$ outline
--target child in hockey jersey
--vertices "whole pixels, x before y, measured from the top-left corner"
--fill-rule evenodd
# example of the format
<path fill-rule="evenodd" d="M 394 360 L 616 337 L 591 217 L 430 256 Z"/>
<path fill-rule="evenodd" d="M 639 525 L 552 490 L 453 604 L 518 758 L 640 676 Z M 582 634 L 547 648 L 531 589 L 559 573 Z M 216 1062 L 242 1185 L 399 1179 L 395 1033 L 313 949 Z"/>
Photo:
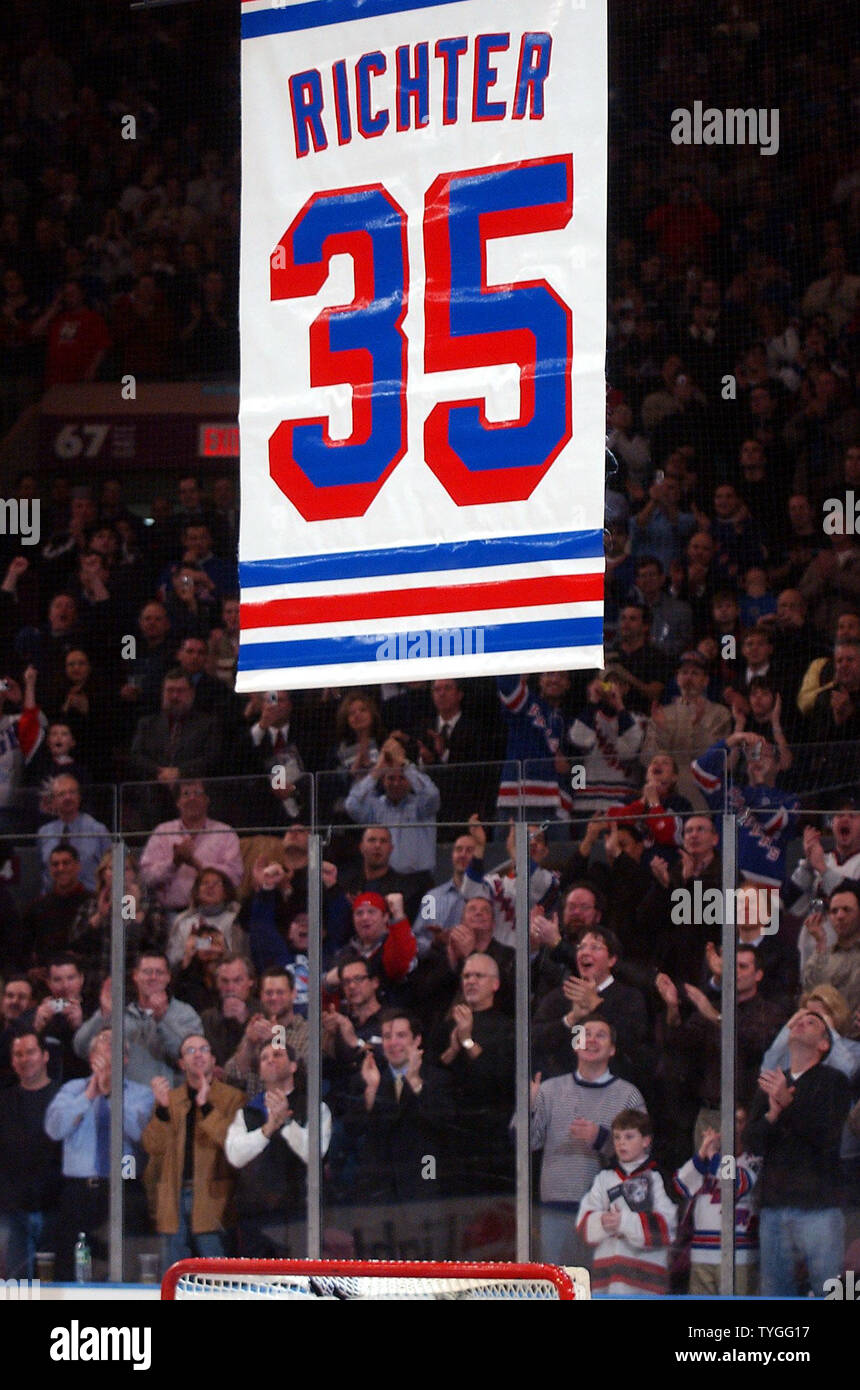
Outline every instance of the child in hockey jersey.
<path fill-rule="evenodd" d="M 753 732 L 737 732 L 713 745 L 691 764 L 693 776 L 710 808 L 717 813 L 726 810 L 737 815 L 738 855 L 738 871 L 742 879 L 763 886 L 781 887 L 786 877 L 786 847 L 794 832 L 800 802 L 798 796 L 775 788 L 779 764 L 779 752 Z M 745 754 L 748 785 L 742 787 L 732 780 L 725 806 L 724 783 L 728 766 L 729 773 L 742 747 Z"/>
<path fill-rule="evenodd" d="M 598 1174 L 580 1206 L 576 1231 L 585 1242 L 596 1247 L 592 1269 L 592 1289 L 597 1293 L 633 1296 L 655 1296 L 668 1293 L 668 1257 L 676 1227 L 676 1208 L 667 1194 L 660 1175 L 650 1157 L 653 1128 L 644 1110 L 622 1110 L 613 1120 L 612 1135 L 616 1157 L 615 1166 Z"/>
<path fill-rule="evenodd" d="M 568 729 L 568 739 L 574 755 L 584 769 L 584 787 L 576 792 L 575 807 L 577 813 L 604 812 L 610 805 L 626 800 L 632 791 L 636 774 L 635 761 L 644 737 L 644 725 L 625 708 L 625 698 L 630 686 L 616 670 L 607 670 L 590 682 L 587 688 L 587 704 Z"/>
<path fill-rule="evenodd" d="M 690 1250 L 691 1256 L 689 1294 L 717 1297 L 720 1292 L 721 1229 L 721 1172 L 720 1135 L 715 1129 L 705 1128 L 697 1153 L 675 1173 L 674 1186 L 684 1199 L 693 1199 L 693 1232 Z M 746 1112 L 742 1107 L 736 1111 L 735 1151 L 738 1155 L 734 1176 L 735 1192 L 735 1286 L 737 1295 L 752 1296 L 757 1292 L 758 1257 L 757 1216 L 754 1210 L 754 1187 L 757 1180 L 761 1160 L 742 1151 Z"/>
<path fill-rule="evenodd" d="M 40 785 L 43 795 L 43 803 L 39 810 L 50 815 L 52 811 L 50 783 L 54 776 L 71 775 L 83 786 L 91 781 L 89 768 L 76 757 L 76 741 L 71 729 L 64 719 L 48 722 L 46 737 L 40 743 L 25 770 L 24 783 L 29 786 Z"/>

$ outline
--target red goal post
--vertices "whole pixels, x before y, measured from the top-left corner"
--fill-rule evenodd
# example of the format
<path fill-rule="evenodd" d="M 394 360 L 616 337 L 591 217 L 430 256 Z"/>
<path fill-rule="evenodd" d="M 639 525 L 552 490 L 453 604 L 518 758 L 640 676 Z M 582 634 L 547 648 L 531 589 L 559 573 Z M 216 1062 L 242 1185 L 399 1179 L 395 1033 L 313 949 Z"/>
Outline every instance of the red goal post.
<path fill-rule="evenodd" d="M 586 1272 L 538 1263 L 400 1261 L 198 1259 L 182 1260 L 169 1268 L 162 1279 L 161 1298 L 170 1301 L 203 1300 L 304 1299 L 317 1298 L 343 1300 L 358 1299 L 556 1299 L 568 1301 L 590 1297 Z"/>

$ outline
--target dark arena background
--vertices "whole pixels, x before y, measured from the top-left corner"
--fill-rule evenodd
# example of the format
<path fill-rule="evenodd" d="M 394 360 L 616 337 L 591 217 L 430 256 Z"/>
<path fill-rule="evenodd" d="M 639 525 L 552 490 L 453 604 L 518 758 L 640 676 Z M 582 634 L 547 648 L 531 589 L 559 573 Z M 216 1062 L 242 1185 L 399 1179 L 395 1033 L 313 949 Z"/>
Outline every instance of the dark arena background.
<path fill-rule="evenodd" d="M 5 7 L 0 67 L 0 1271 L 8 1282 L 136 1284 L 142 1298 L 179 1257 L 535 1262 L 590 1269 L 594 1295 L 852 1297 L 860 1258 L 860 225 L 856 7 L 834 0 L 610 3 L 605 670 L 238 696 L 239 354 L 239 7 L 221 0 L 162 5 L 20 0 Z M 108 1029 L 120 1007 L 125 1018 L 125 1134 L 111 1108 L 123 1043 Z"/>

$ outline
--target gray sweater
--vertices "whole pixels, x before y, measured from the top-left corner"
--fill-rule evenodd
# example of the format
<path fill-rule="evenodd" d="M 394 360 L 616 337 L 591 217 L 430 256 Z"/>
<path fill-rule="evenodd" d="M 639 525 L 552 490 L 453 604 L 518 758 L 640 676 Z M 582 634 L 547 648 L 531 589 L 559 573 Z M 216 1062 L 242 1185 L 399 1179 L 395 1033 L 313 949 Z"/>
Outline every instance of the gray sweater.
<path fill-rule="evenodd" d="M 617 1114 L 627 1108 L 646 1110 L 646 1105 L 638 1089 L 629 1082 L 612 1076 L 601 1082 L 586 1082 L 571 1074 L 548 1079 L 540 1085 L 531 1123 L 531 1149 L 544 1149 L 539 1195 L 542 1201 L 578 1202 L 588 1190 L 600 1169 L 608 1164 L 612 1155 L 611 1124 Z M 594 1145 L 590 1146 L 570 1136 L 570 1126 L 576 1118 L 584 1118 L 601 1126 Z"/>
<path fill-rule="evenodd" d="M 127 1079 L 147 1085 L 155 1076 L 164 1075 L 174 1087 L 184 1080 L 177 1066 L 180 1046 L 183 1040 L 192 1033 L 203 1034 L 203 1028 L 199 1016 L 189 1004 L 172 998 L 163 1019 L 158 1022 L 135 1002 L 127 1005 L 124 1016 L 124 1037 L 128 1050 L 128 1062 L 125 1074 Z M 73 1042 L 74 1052 L 82 1058 L 87 1058 L 90 1041 L 98 1033 L 111 1024 L 98 1009 L 76 1032 Z"/>

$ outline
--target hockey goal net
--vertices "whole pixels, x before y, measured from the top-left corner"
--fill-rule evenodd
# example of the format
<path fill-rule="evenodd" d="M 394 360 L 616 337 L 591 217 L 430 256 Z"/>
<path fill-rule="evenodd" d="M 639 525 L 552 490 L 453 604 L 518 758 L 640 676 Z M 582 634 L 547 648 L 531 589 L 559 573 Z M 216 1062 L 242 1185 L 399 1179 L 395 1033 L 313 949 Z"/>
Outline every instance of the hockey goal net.
<path fill-rule="evenodd" d="M 553 1299 L 572 1300 L 590 1297 L 586 1271 L 539 1264 L 441 1262 L 221 1260 L 191 1259 L 175 1263 L 163 1277 L 161 1295 L 165 1300 L 333 1299 L 338 1301 L 376 1299 L 403 1300 Z"/>

